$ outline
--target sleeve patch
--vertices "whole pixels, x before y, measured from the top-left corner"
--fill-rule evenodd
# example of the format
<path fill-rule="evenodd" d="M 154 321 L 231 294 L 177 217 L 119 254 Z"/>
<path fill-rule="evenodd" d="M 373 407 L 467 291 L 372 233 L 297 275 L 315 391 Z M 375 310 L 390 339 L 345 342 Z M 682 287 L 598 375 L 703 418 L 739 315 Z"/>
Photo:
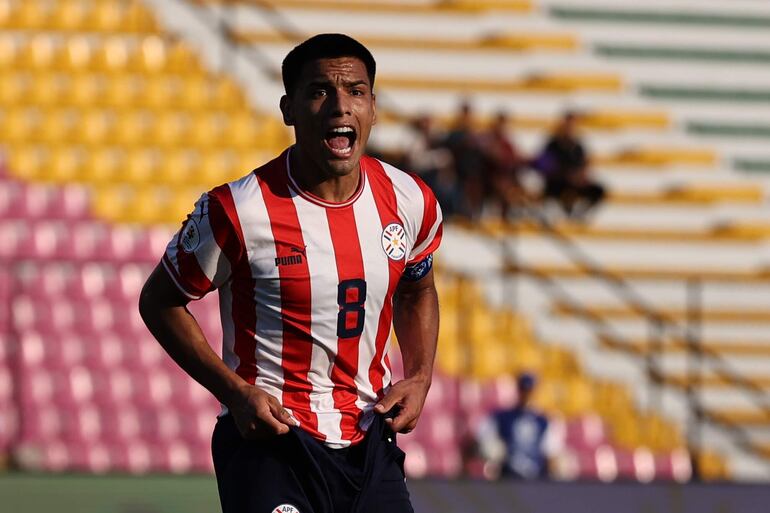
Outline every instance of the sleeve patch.
<path fill-rule="evenodd" d="M 187 221 L 184 229 L 181 235 L 181 245 L 184 252 L 189 254 L 194 252 L 200 244 L 200 231 L 196 222 L 192 216 Z"/>
<path fill-rule="evenodd" d="M 433 262 L 433 255 L 431 253 L 421 261 L 406 266 L 402 275 L 402 279 L 408 281 L 418 281 L 426 276 L 432 268 Z"/>

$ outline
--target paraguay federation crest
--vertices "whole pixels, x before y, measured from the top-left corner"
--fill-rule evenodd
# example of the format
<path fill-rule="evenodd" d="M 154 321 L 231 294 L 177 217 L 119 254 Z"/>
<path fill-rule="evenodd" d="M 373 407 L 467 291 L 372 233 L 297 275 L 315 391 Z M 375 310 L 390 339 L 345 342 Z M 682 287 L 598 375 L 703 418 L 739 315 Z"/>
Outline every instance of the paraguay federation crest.
<path fill-rule="evenodd" d="M 294 506 L 290 504 L 283 504 L 278 506 L 270 513 L 300 513 L 300 510 L 298 509 Z"/>
<path fill-rule="evenodd" d="M 181 240 L 180 240 L 182 248 L 186 253 L 191 253 L 196 250 L 200 243 L 200 235 L 198 226 L 194 219 L 189 218 L 181 234 Z"/>
<path fill-rule="evenodd" d="M 406 254 L 406 234 L 402 225 L 398 223 L 391 223 L 384 228 L 381 238 L 382 247 L 389 259 L 398 261 L 404 258 Z"/>

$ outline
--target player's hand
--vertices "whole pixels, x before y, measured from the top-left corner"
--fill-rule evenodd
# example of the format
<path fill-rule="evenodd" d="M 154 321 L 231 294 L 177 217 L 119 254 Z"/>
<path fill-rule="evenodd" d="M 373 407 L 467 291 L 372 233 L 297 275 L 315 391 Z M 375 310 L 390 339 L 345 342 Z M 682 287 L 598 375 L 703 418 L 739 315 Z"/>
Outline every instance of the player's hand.
<path fill-rule="evenodd" d="M 256 440 L 289 433 L 289 426 L 296 426 L 297 422 L 291 416 L 282 406 L 275 397 L 254 386 L 247 384 L 241 387 L 227 406 L 241 435 L 247 439 Z"/>
<path fill-rule="evenodd" d="M 374 408 L 377 413 L 384 414 L 396 406 L 396 415 L 392 418 L 386 418 L 385 421 L 392 431 L 398 433 L 409 433 L 414 429 L 421 413 L 430 384 L 426 379 L 410 378 L 395 383 Z"/>

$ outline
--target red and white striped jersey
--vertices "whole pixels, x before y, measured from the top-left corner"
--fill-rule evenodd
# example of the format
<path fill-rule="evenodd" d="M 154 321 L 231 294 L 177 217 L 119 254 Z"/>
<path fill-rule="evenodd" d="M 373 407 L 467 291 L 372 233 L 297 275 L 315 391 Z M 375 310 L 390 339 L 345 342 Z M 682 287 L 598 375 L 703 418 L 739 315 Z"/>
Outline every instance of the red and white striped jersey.
<path fill-rule="evenodd" d="M 423 260 L 439 246 L 442 230 L 442 216 L 434 195 L 420 179 L 370 157 L 362 157 L 360 186 L 349 200 L 332 204 L 301 190 L 291 176 L 288 151 L 239 180 L 218 187 L 203 195 L 167 248 L 162 264 L 185 295 L 194 300 L 218 288 L 223 329 L 223 359 L 239 376 L 276 397 L 308 433 L 332 447 L 343 447 L 360 442 L 371 420 L 371 410 L 390 384 L 388 341 L 392 324 L 392 297 L 406 265 Z"/>

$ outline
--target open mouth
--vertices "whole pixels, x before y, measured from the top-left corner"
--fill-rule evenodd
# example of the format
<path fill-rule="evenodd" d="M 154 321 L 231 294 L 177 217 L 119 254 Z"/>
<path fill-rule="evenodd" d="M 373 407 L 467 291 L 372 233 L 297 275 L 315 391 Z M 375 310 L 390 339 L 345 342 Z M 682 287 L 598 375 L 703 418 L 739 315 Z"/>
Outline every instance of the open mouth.
<path fill-rule="evenodd" d="M 341 127 L 336 127 L 331 129 L 327 132 L 324 140 L 327 147 L 334 156 L 341 158 L 349 157 L 352 153 L 354 144 L 356 140 L 356 131 L 352 127 L 346 126 Z"/>

